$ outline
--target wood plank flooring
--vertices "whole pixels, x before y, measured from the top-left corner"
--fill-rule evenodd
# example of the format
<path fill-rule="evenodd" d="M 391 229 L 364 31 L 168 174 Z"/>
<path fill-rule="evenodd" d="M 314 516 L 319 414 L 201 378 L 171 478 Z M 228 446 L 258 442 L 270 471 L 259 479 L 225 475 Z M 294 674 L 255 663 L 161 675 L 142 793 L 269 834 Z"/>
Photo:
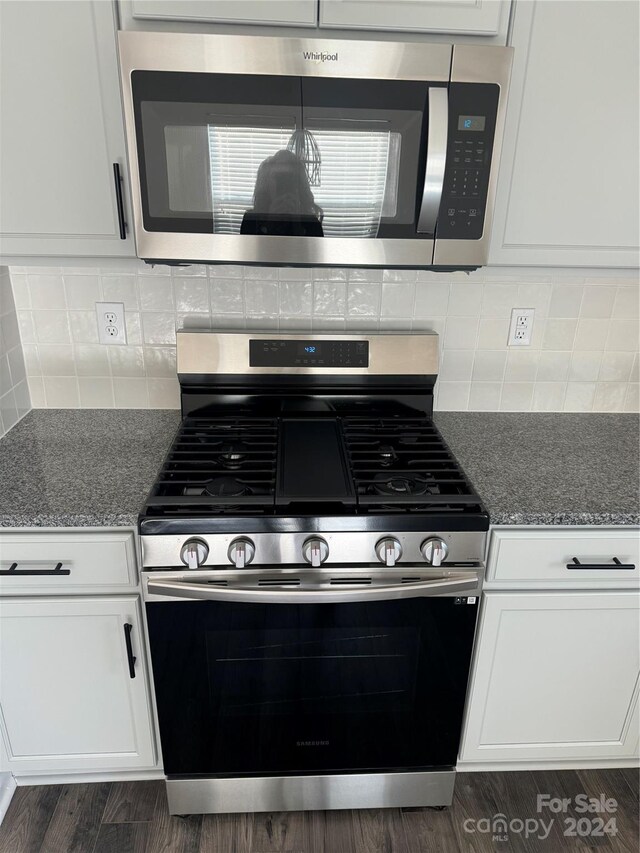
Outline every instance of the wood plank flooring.
<path fill-rule="evenodd" d="M 638 817 L 639 779 L 637 770 L 589 770 L 458 774 L 454 804 L 448 810 L 406 809 L 218 815 L 171 817 L 167 809 L 163 782 L 130 782 L 18 787 L 0 830 L 0 853 L 490 853 L 558 853 L 562 851 L 592 851 L 596 853 L 636 853 L 640 850 Z M 597 815 L 577 812 L 573 801 L 578 793 L 597 798 L 602 794 L 617 801 L 616 835 L 585 833 L 595 825 L 577 824 L 583 835 L 565 836 L 565 819 L 594 819 Z M 537 795 L 546 793 L 554 797 L 569 797 L 573 802 L 566 814 L 537 813 Z M 484 831 L 488 819 L 501 813 L 512 825 L 506 838 Z M 529 837 L 519 822 L 542 819 L 548 827 L 550 818 L 555 818 L 548 832 L 530 823 Z"/>

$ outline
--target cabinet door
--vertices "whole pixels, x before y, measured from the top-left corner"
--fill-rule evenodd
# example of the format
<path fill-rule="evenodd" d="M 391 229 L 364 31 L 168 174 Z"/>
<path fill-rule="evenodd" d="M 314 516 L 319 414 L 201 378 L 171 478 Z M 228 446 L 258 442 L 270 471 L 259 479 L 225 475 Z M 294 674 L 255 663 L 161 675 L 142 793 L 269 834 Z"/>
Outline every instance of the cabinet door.
<path fill-rule="evenodd" d="M 122 175 L 126 176 L 124 129 L 118 77 L 114 7 L 111 2 L 78 2 L 58 0 L 23 2 L 0 2 L 0 57 L 2 120 L 0 127 L 0 209 L 1 249 L 3 255 L 136 256 L 132 236 L 121 240 L 113 164 L 118 162 Z M 122 182 L 126 220 L 129 216 L 127 181 Z"/>
<path fill-rule="evenodd" d="M 516 2 L 511 42 L 515 51 L 489 261 L 494 264 L 629 267 L 638 265 L 639 238 L 638 166 L 639 86 L 638 19 L 640 6 L 635 2 L 599 0 L 587 3 L 553 0 Z"/>
<path fill-rule="evenodd" d="M 494 36 L 499 32 L 502 17 L 507 18 L 510 4 L 507 0 L 486 0 L 480 3 L 461 3 L 457 0 L 320 0 L 320 25 L 326 27 L 336 27 L 378 30 L 399 30 L 483 35 Z"/>
<path fill-rule="evenodd" d="M 96 598 L 83 597 L 0 600 L 0 725 L 6 757 L 6 769 L 17 775 L 23 774 L 80 771 L 93 772 L 154 766 L 155 760 L 149 694 L 143 660 L 139 602 L 137 596 Z M 126 638 L 126 625 L 130 625 L 131 652 L 136 659 L 131 672 Z"/>
<path fill-rule="evenodd" d="M 638 754 L 638 705 L 640 601 L 636 592 L 582 592 L 510 593 L 485 593 L 461 753 L 462 762 L 505 762 L 630 759 Z"/>
<path fill-rule="evenodd" d="M 182 20 L 202 22 L 247 23 L 285 25 L 315 25 L 317 18 L 317 4 L 316 0 L 242 0 L 132 0 L 131 7 L 134 18 L 147 19 Z"/>

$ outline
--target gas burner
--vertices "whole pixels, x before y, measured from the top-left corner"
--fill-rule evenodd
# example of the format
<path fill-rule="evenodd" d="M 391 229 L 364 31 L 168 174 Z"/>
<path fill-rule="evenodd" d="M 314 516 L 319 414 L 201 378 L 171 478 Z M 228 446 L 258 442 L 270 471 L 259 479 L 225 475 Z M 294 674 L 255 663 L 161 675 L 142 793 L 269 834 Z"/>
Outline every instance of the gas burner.
<path fill-rule="evenodd" d="M 211 480 L 200 486 L 188 486 L 183 489 L 183 495 L 188 496 L 232 497 L 238 497 L 252 494 L 251 488 L 235 478 L 222 476 Z"/>
<path fill-rule="evenodd" d="M 386 467 L 393 466 L 397 461 L 397 454 L 394 448 L 390 445 L 379 445 L 378 453 L 380 461 L 380 465 Z"/>
<path fill-rule="evenodd" d="M 431 486 L 425 477 L 420 475 L 402 476 L 395 476 L 389 477 L 384 474 L 378 474 L 369 487 L 370 492 L 376 494 L 392 496 L 400 498 L 411 495 L 422 495 L 437 492 L 437 487 Z"/>
<path fill-rule="evenodd" d="M 217 457 L 217 461 L 224 467 L 230 470 L 236 470 L 241 467 L 246 458 L 246 445 L 239 443 L 232 445 L 225 445 L 220 456 Z"/>

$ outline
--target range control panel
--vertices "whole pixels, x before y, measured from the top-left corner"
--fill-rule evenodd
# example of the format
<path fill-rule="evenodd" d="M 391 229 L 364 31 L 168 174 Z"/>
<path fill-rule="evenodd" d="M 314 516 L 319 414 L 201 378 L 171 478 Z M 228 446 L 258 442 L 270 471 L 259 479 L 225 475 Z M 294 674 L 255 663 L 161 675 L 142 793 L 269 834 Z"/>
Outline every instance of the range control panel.
<path fill-rule="evenodd" d="M 298 367 L 365 368 L 369 366 L 369 341 L 333 340 L 279 340 L 251 339 L 249 343 L 249 362 L 251 367 Z"/>
<path fill-rule="evenodd" d="M 494 84 L 452 83 L 449 92 L 449 121 L 447 155 L 443 189 L 437 228 L 437 238 L 452 239 L 481 239 L 483 231 L 499 94 L 499 87 Z"/>

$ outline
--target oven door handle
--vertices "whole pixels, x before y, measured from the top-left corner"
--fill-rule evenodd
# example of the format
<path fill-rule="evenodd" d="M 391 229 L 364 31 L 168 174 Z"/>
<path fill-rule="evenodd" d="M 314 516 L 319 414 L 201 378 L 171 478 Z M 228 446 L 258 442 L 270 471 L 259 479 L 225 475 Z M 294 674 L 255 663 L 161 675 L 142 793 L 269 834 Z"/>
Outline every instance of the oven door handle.
<path fill-rule="evenodd" d="M 417 233 L 435 234 L 435 229 L 438 216 L 443 188 L 446 160 L 448 136 L 449 109 L 448 102 L 448 92 L 446 87 L 430 87 L 428 93 L 428 102 L 429 106 L 426 167 L 422 199 L 418 218 Z"/>
<path fill-rule="evenodd" d="M 152 595 L 202 600 L 260 603 L 281 603 L 285 604 L 362 602 L 378 600 L 389 600 L 431 596 L 456 591 L 477 591 L 479 583 L 478 574 L 469 572 L 459 572 L 457 577 L 375 586 L 358 586 L 338 588 L 327 587 L 319 589 L 244 587 L 240 586 L 226 587 L 209 583 L 163 580 L 148 580 L 147 592 Z"/>

